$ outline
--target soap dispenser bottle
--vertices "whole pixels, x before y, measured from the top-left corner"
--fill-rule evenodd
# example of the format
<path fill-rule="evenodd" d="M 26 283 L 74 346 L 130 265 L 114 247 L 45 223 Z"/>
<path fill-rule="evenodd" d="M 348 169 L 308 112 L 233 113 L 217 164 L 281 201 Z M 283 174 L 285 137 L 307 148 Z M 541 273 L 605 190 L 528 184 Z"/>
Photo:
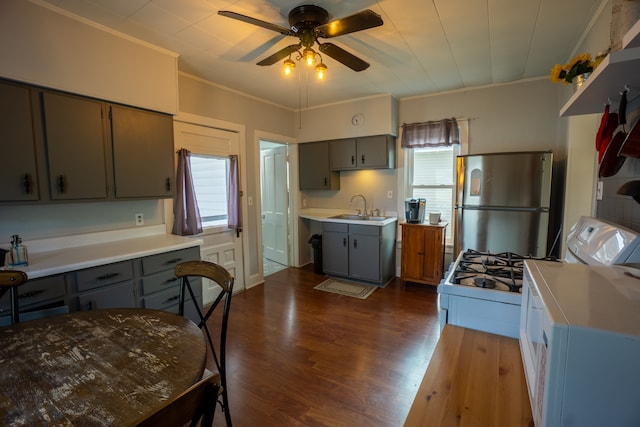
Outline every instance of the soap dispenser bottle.
<path fill-rule="evenodd" d="M 10 258 L 9 267 L 24 266 L 28 265 L 28 256 L 27 249 L 22 243 L 22 241 L 19 235 L 13 235 L 12 238 L 10 252 Z"/>

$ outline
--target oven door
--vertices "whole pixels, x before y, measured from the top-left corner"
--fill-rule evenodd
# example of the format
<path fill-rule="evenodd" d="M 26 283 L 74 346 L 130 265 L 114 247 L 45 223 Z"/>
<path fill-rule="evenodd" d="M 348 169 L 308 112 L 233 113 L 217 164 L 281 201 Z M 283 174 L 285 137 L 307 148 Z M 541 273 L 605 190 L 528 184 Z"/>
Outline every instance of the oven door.
<path fill-rule="evenodd" d="M 541 425 L 543 409 L 544 391 L 546 382 L 548 339 L 544 330 L 544 322 L 545 310 L 539 294 L 533 282 L 529 269 L 525 267 L 522 291 L 522 300 L 520 326 L 520 345 L 530 402 L 535 425 Z"/>

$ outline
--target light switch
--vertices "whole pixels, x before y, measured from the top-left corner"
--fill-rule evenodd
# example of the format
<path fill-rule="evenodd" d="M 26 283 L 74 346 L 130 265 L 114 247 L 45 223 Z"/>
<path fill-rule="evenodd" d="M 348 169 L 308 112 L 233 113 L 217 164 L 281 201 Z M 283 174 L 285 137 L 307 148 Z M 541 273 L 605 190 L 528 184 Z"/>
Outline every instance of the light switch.
<path fill-rule="evenodd" d="M 603 183 L 602 181 L 598 181 L 597 183 L 596 194 L 596 199 L 598 200 L 602 200 L 603 196 Z"/>

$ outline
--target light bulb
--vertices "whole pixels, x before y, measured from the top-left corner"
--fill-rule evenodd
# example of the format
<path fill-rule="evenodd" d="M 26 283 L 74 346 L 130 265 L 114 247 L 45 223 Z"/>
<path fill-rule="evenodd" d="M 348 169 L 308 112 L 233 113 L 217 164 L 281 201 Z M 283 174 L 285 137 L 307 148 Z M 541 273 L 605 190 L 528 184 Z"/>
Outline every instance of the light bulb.
<path fill-rule="evenodd" d="M 287 76 L 291 75 L 295 67 L 295 62 L 289 58 L 290 59 L 285 60 L 283 64 L 284 66 L 284 74 Z"/>
<path fill-rule="evenodd" d="M 303 56 L 307 65 L 312 66 L 315 62 L 315 57 L 316 53 L 313 49 L 309 48 L 305 48 L 303 52 Z"/>
<path fill-rule="evenodd" d="M 327 69 L 326 65 L 321 62 L 321 63 L 316 66 L 317 78 L 321 80 L 325 77 Z"/>

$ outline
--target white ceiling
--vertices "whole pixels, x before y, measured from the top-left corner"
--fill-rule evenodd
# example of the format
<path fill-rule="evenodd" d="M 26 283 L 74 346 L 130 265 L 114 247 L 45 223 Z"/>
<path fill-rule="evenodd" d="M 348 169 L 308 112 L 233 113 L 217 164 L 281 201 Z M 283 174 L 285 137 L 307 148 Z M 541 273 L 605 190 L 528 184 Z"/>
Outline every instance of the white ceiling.
<path fill-rule="evenodd" d="M 327 79 L 320 82 L 300 64 L 293 78 L 284 77 L 280 63 L 267 67 L 256 66 L 257 62 L 297 40 L 266 29 L 218 15 L 218 10 L 233 11 L 288 28 L 288 12 L 294 7 L 312 1 L 262 0 L 45 0 L 53 5 L 128 35 L 180 54 L 179 70 L 267 101 L 294 109 L 314 106 L 385 93 L 389 93 L 398 98 L 547 76 L 554 64 L 568 61 L 596 12 L 607 0 L 317 0 L 312 3 L 329 10 L 330 19 L 341 18 L 368 8 L 382 16 L 384 26 L 324 40 L 330 41 L 370 63 L 370 69 L 357 73 L 330 58 L 323 57 L 328 69 Z"/>

